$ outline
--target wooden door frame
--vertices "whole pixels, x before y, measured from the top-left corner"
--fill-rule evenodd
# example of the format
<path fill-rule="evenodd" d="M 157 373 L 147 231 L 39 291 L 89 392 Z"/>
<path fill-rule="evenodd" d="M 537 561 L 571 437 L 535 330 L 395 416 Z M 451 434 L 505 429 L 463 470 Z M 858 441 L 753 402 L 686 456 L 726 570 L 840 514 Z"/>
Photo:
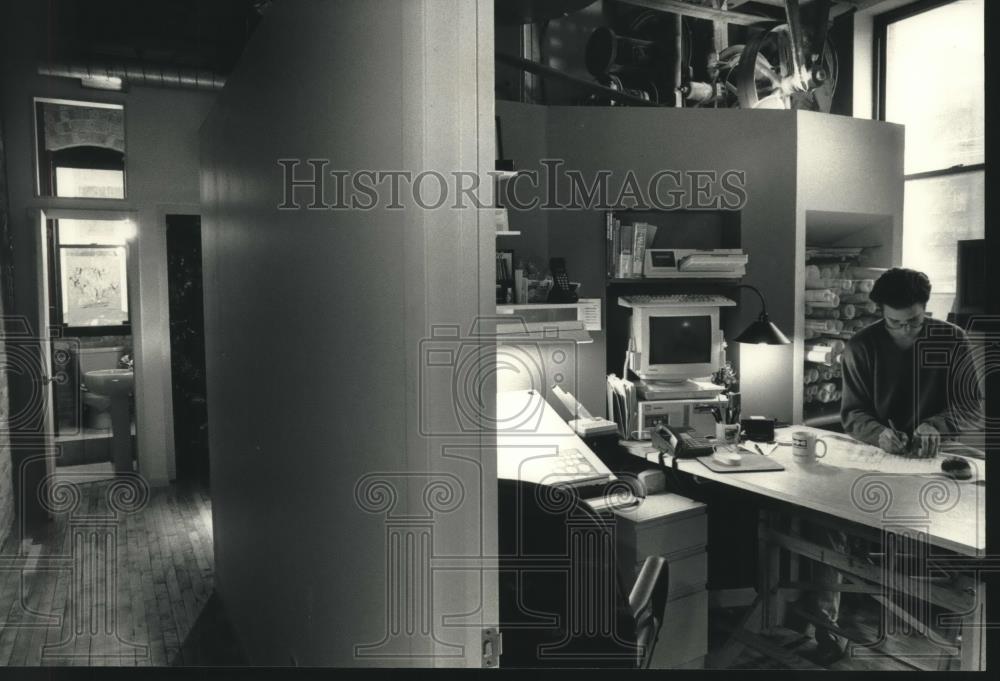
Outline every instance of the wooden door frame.
<path fill-rule="evenodd" d="M 29 218 L 34 226 L 35 250 L 37 261 L 37 289 L 38 337 L 42 375 L 45 386 L 42 392 L 44 403 L 44 428 L 43 441 L 47 474 L 54 473 L 56 465 L 55 431 L 52 382 L 48 379 L 52 376 L 51 333 L 51 322 L 49 312 L 50 290 L 49 284 L 50 252 L 48 245 L 47 222 L 51 220 L 69 219 L 119 221 L 130 221 L 135 227 L 133 243 L 127 246 L 127 276 L 130 280 L 127 293 L 131 318 L 138 310 L 138 294 L 139 261 L 135 244 L 139 233 L 139 213 L 134 210 L 97 209 L 53 207 L 35 207 L 28 210 Z M 136 355 L 134 400 L 137 406 L 140 398 L 139 385 L 142 379 L 141 364 Z M 139 334 L 139 324 L 131 323 L 131 332 L 134 344 Z M 53 504 L 46 502 L 47 513 L 51 520 Z M 136 430 L 140 428 L 138 408 L 136 410 Z"/>

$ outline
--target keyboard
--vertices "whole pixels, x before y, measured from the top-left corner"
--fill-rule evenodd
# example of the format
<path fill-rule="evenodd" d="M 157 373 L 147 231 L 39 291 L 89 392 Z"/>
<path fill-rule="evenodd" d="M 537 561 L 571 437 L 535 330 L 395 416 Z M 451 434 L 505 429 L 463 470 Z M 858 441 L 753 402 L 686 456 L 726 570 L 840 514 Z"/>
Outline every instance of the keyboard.
<path fill-rule="evenodd" d="M 558 484 L 562 483 L 577 484 L 588 482 L 603 482 L 609 479 L 608 474 L 600 471 L 587 459 L 583 453 L 574 448 L 561 449 L 553 458 L 546 457 L 546 463 L 552 461 L 544 480 L 544 484 Z"/>
<path fill-rule="evenodd" d="M 720 307 L 737 306 L 736 302 L 723 296 L 707 294 L 666 294 L 664 295 L 634 295 L 621 298 L 620 301 L 630 307 L 635 305 L 650 306 L 697 307 Z"/>

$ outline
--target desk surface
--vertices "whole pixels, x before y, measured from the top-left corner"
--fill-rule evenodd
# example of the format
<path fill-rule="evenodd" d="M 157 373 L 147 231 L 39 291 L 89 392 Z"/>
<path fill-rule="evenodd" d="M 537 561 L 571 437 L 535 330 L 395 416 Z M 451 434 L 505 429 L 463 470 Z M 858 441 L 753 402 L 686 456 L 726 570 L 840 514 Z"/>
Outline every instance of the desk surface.
<path fill-rule="evenodd" d="M 828 444 L 828 454 L 816 463 L 803 465 L 794 461 L 790 446 L 760 445 L 764 452 L 784 466 L 786 471 L 734 473 L 714 473 L 696 460 L 678 460 L 678 470 L 706 479 L 881 530 L 895 527 L 927 532 L 931 544 L 966 555 L 979 556 L 985 554 L 985 460 L 969 459 L 975 475 L 970 481 L 955 481 L 940 473 L 940 460 L 919 460 L 893 456 L 854 441 L 846 436 L 808 427 L 790 427 L 776 431 L 776 442 L 789 444 L 791 431 L 812 430 Z M 659 454 L 648 442 L 623 442 L 632 454 L 656 463 Z M 947 455 L 960 452 L 947 450 Z"/>
<path fill-rule="evenodd" d="M 552 479 L 551 469 L 559 452 L 571 449 L 579 451 L 600 474 L 606 475 L 606 482 L 617 479 L 612 473 L 537 391 L 524 390 L 499 393 L 497 397 L 497 474 L 500 479 L 519 480 L 536 483 L 550 483 Z"/>

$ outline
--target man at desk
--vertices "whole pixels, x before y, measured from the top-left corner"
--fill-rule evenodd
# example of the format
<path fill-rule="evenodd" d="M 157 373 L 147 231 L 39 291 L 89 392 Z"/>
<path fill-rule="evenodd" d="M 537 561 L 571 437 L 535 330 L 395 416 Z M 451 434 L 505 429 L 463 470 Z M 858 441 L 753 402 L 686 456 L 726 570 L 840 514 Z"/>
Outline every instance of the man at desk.
<path fill-rule="evenodd" d="M 931 284 L 924 272 L 894 267 L 877 280 L 870 294 L 871 300 L 882 307 L 883 319 L 865 328 L 848 341 L 843 360 L 843 390 L 841 417 L 845 433 L 892 454 L 932 457 L 936 455 L 941 438 L 958 434 L 969 415 L 961 414 L 962 406 L 978 402 L 978 381 L 970 380 L 971 385 L 957 385 L 958 380 L 973 378 L 970 347 L 964 332 L 958 327 L 945 321 L 927 317 L 925 308 L 930 296 Z M 919 344 L 934 343 L 933 352 L 920 353 Z"/>
<path fill-rule="evenodd" d="M 882 307 L 883 318 L 862 330 L 848 341 L 843 360 L 843 390 L 841 420 L 845 433 L 892 454 L 926 457 L 935 457 L 942 438 L 956 435 L 973 415 L 963 413 L 969 404 L 979 404 L 979 386 L 972 367 L 969 343 L 963 331 L 948 322 L 927 317 L 925 308 L 930 296 L 931 284 L 924 272 L 894 267 L 877 279 L 869 298 Z M 807 608 L 834 625 L 838 622 L 840 592 L 819 590 L 812 593 Z M 819 662 L 826 664 L 833 662 L 843 654 L 845 642 L 828 630 L 816 627 Z M 845 553 L 847 542 L 845 534 L 803 525 L 803 532 L 815 541 Z M 816 563 L 813 574 L 820 583 L 840 583 L 842 578 L 838 570 Z M 932 344 L 933 354 L 920 352 L 922 344 Z M 959 380 L 969 380 L 971 385 L 958 385 Z"/>

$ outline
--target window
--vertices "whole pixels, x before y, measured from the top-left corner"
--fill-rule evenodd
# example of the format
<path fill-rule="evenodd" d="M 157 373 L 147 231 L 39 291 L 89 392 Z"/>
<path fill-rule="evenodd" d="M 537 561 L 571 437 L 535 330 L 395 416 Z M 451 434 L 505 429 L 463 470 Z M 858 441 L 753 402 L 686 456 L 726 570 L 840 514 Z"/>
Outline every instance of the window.
<path fill-rule="evenodd" d="M 78 102 L 37 98 L 35 102 L 37 176 L 37 189 L 39 196 L 83 198 L 125 199 L 125 146 L 124 109 L 122 105 L 90 102 Z"/>
<path fill-rule="evenodd" d="M 129 332 L 128 281 L 127 262 L 129 241 L 134 235 L 134 227 L 130 221 L 60 219 L 48 221 L 52 259 L 50 287 L 50 307 L 52 321 L 76 335 L 104 335 Z"/>
<path fill-rule="evenodd" d="M 881 119 L 905 125 L 905 194 L 903 240 L 903 265 L 926 272 L 934 286 L 928 309 L 934 317 L 945 318 L 952 311 L 956 293 L 958 240 L 984 238 L 985 216 L 984 0 L 938 0 L 915 3 L 880 17 L 876 31 L 879 85 L 878 114 Z"/>

